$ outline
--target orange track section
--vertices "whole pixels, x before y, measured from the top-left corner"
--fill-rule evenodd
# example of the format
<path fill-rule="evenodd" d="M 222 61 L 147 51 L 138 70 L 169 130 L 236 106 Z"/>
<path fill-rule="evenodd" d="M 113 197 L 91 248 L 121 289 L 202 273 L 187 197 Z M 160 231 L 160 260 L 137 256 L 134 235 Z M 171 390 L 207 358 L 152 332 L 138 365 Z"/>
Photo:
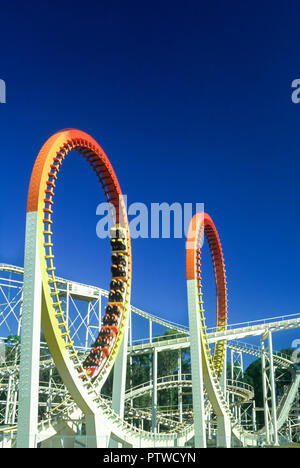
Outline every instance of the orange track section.
<path fill-rule="evenodd" d="M 31 177 L 29 189 L 27 208 L 27 212 L 37 211 L 43 207 L 45 195 L 45 186 L 55 187 L 55 181 L 49 181 L 49 176 L 51 173 L 52 179 L 56 179 L 56 175 L 64 157 L 72 148 L 80 152 L 86 157 L 97 174 L 101 174 L 104 183 L 109 188 L 110 200 L 115 207 L 117 216 L 117 222 L 119 222 L 119 195 L 123 196 L 116 176 L 108 158 L 98 143 L 89 135 L 79 130 L 73 129 L 58 132 L 49 138 L 40 151 L 35 163 Z"/>
<path fill-rule="evenodd" d="M 199 213 L 194 216 L 190 224 L 187 238 L 186 257 L 186 272 L 187 280 L 195 280 L 199 289 L 201 288 L 201 244 L 204 234 L 209 245 L 214 270 L 216 287 L 217 303 L 217 326 L 224 326 L 227 322 L 227 292 L 225 266 L 223 254 L 220 239 L 216 228 L 210 216 L 206 213 Z"/>

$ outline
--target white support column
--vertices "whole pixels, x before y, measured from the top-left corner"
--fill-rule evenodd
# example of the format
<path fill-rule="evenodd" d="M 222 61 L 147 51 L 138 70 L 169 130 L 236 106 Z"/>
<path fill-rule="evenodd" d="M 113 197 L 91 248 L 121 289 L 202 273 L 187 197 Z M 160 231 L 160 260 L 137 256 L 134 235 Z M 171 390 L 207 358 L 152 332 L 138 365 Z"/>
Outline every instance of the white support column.
<path fill-rule="evenodd" d="M 207 436 L 209 440 L 212 438 L 211 423 L 211 412 L 209 409 L 208 417 L 208 421 L 207 425 L 208 431 L 208 436 Z"/>
<path fill-rule="evenodd" d="M 181 349 L 178 349 L 178 393 L 178 401 L 179 417 L 179 421 L 181 424 L 183 419 L 182 408 L 182 387 L 181 383 L 182 377 L 182 356 Z"/>
<path fill-rule="evenodd" d="M 231 444 L 231 426 L 230 419 L 223 416 L 217 416 L 217 447 L 224 448 L 230 448 Z"/>
<path fill-rule="evenodd" d="M 17 335 L 18 336 L 22 335 L 21 334 L 21 323 L 23 307 L 23 291 L 21 295 L 21 300 L 19 312 L 18 318 Z"/>
<path fill-rule="evenodd" d="M 129 360 L 130 376 L 130 388 L 133 388 L 132 370 L 133 368 L 133 359 L 131 354 L 130 353 Z M 133 400 L 131 397 L 130 402 L 130 406 L 132 409 L 133 405 Z"/>
<path fill-rule="evenodd" d="M 101 318 L 102 312 L 102 296 L 100 291 L 98 301 L 98 331 L 100 331 L 102 324 L 102 316 Z"/>
<path fill-rule="evenodd" d="M 128 337 L 130 315 L 126 322 L 124 335 L 123 340 L 114 365 L 113 383 L 112 404 L 112 408 L 123 420 L 124 416 L 125 392 L 126 388 L 127 359 Z M 112 447 L 118 447 L 119 445 L 117 442 L 111 439 L 109 446 Z M 131 307 L 129 311 L 131 313 Z"/>
<path fill-rule="evenodd" d="M 42 285 L 39 261 L 37 226 L 37 212 L 27 213 L 26 224 L 25 253 L 24 266 L 23 304 L 22 319 L 21 348 L 20 364 L 19 395 L 18 429 L 17 436 L 17 448 L 33 448 L 36 442 L 38 415 L 39 379 L 40 342 L 41 322 L 41 303 Z"/>
<path fill-rule="evenodd" d="M 152 331 L 152 321 L 150 318 L 149 323 L 149 342 L 152 343 L 152 336 L 153 338 Z"/>
<path fill-rule="evenodd" d="M 153 362 L 152 356 L 153 348 L 149 353 L 149 381 L 151 382 L 153 378 L 153 364 L 152 360 Z"/>
<path fill-rule="evenodd" d="M 225 344 L 224 359 L 223 368 L 222 373 L 220 379 L 220 385 L 223 392 L 225 398 L 226 398 L 227 392 L 227 347 Z"/>
<path fill-rule="evenodd" d="M 129 311 L 128 326 L 127 341 L 130 347 L 132 346 L 132 312 L 131 307 L 130 305 Z M 132 388 L 132 374 L 133 362 L 132 355 L 131 353 L 129 358 L 130 376 L 130 388 Z M 130 399 L 130 407 L 133 407 L 133 399 Z"/>
<path fill-rule="evenodd" d="M 157 433 L 157 359 L 158 355 L 157 350 L 155 347 L 152 354 L 152 380 L 153 384 L 152 397 L 152 432 Z"/>
<path fill-rule="evenodd" d="M 86 430 L 87 448 L 107 448 L 109 444 L 110 436 L 109 432 L 101 420 L 92 414 L 90 415 L 86 415 L 85 419 L 86 425 Z"/>
<path fill-rule="evenodd" d="M 256 420 L 256 407 L 255 400 L 253 400 L 252 417 L 253 431 L 255 432 L 257 431 Z"/>
<path fill-rule="evenodd" d="M 270 373 L 271 396 L 272 417 L 273 427 L 273 439 L 274 445 L 279 445 L 278 434 L 277 414 L 276 405 L 276 395 L 275 378 L 275 374 L 273 358 L 273 353 L 272 334 L 270 330 L 269 329 L 268 335 L 269 351 Z"/>
<path fill-rule="evenodd" d="M 47 407 L 47 412 L 50 412 L 52 408 L 52 392 L 51 394 L 52 386 L 52 380 L 53 372 L 53 368 L 52 366 L 49 370 L 49 375 L 48 390 Z"/>
<path fill-rule="evenodd" d="M 289 438 L 289 442 L 292 443 L 292 430 L 291 421 L 292 420 L 288 419 L 288 428 Z"/>
<path fill-rule="evenodd" d="M 231 379 L 234 380 L 242 380 L 244 375 L 243 360 L 243 356 L 242 351 L 238 351 L 231 349 Z"/>
<path fill-rule="evenodd" d="M 126 383 L 127 361 L 128 334 L 128 320 L 125 329 L 124 336 L 119 352 L 115 361 L 114 367 L 113 384 L 112 405 L 112 409 L 123 418 L 124 414 L 125 391 Z"/>
<path fill-rule="evenodd" d="M 262 338 L 261 341 L 261 356 L 262 376 L 263 396 L 264 418 L 265 428 L 266 440 L 266 444 L 270 444 L 270 434 L 269 429 L 270 431 L 269 422 L 269 410 L 268 401 L 267 382 L 266 357 L 264 340 Z"/>
<path fill-rule="evenodd" d="M 85 343 L 85 351 L 87 351 L 88 347 L 89 336 L 90 324 L 90 315 L 91 303 L 92 302 L 88 301 L 88 307 L 86 323 Z"/>
<path fill-rule="evenodd" d="M 129 324 L 129 330 L 128 334 L 129 340 L 129 346 L 132 346 L 132 313 L 131 308 L 130 306 Z M 133 361 L 132 354 L 129 355 L 129 360 L 130 378 L 130 388 L 134 387 L 133 386 L 132 373 L 133 365 Z M 130 407 L 133 407 L 133 400 L 131 397 L 130 402 Z"/>
<path fill-rule="evenodd" d="M 129 345 L 132 346 L 132 316 L 131 305 L 129 308 L 129 313 L 128 311 L 129 316 L 128 320 L 129 322 L 128 326 L 129 330 Z M 128 341 L 128 338 L 127 339 Z"/>
<path fill-rule="evenodd" d="M 66 295 L 66 324 L 68 328 L 69 326 L 69 311 L 70 295 L 70 284 L 68 280 L 67 284 Z"/>
<path fill-rule="evenodd" d="M 6 404 L 5 415 L 4 424 L 6 425 L 11 424 L 10 417 L 11 410 L 10 412 L 11 406 L 11 398 L 13 382 L 13 376 L 11 375 L 9 376 L 7 392 Z"/>
<path fill-rule="evenodd" d="M 264 406 L 265 427 L 266 437 L 266 443 L 270 444 L 272 434 L 272 443 L 279 446 L 278 433 L 277 412 L 276 407 L 276 398 L 275 373 L 273 359 L 273 355 L 272 334 L 270 330 L 261 339 L 261 349 L 262 375 Z M 265 346 L 265 340 L 268 339 L 268 347 Z M 271 410 L 270 412 L 269 401 L 271 402 Z"/>
<path fill-rule="evenodd" d="M 14 396 L 12 412 L 12 425 L 16 424 L 16 415 L 17 411 L 18 395 L 18 391 L 17 386 L 15 381 Z"/>
<path fill-rule="evenodd" d="M 188 280 L 187 283 L 188 307 L 189 319 L 190 341 L 191 362 L 192 376 L 192 390 L 194 415 L 195 437 L 195 448 L 206 448 L 206 430 L 205 423 L 204 400 L 203 378 L 201 341 L 200 334 L 200 327 L 198 315 L 198 307 L 195 280 Z"/>
<path fill-rule="evenodd" d="M 239 424 L 241 424 L 242 420 L 241 404 L 240 403 L 237 407 L 237 419 Z"/>
<path fill-rule="evenodd" d="M 232 348 L 230 351 L 230 366 L 231 380 L 234 381 L 235 379 L 235 374 L 234 357 L 234 351 Z M 229 394 L 229 399 L 230 403 L 234 403 L 235 402 L 235 398 L 234 393 L 230 393 L 232 394 Z M 235 408 L 234 406 L 233 411 L 235 414 Z M 236 418 L 236 413 L 235 416 Z"/>

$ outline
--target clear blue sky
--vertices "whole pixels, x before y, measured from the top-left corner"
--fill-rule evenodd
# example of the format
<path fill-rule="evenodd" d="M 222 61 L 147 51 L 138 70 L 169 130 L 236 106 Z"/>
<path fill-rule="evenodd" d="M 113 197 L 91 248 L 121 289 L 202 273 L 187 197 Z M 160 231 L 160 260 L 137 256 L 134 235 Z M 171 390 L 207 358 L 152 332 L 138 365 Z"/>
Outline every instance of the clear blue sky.
<path fill-rule="evenodd" d="M 0 104 L 1 160 L 0 261 L 19 265 L 23 265 L 25 218 L 28 183 L 36 156 L 44 141 L 57 130 L 72 127 L 87 131 L 99 142 L 111 160 L 129 202 L 204 202 L 206 211 L 213 217 L 220 234 L 227 266 L 230 322 L 236 322 L 299 312 L 299 201 L 299 140 L 300 106 L 291 102 L 291 81 L 300 77 L 299 28 L 300 2 L 179 2 L 88 1 L 84 2 L 53 1 L 37 2 L 9 2 L 1 6 L 1 51 L 0 76 L 7 84 L 7 104 Z M 104 198 L 88 165 L 75 156 L 66 163 L 57 186 L 55 228 L 57 274 L 76 280 L 108 287 L 109 244 L 96 238 L 96 206 Z M 132 303 L 148 311 L 178 322 L 187 323 L 184 239 L 133 240 L 133 282 Z M 206 303 L 212 317 L 214 302 L 211 280 L 208 277 Z"/>

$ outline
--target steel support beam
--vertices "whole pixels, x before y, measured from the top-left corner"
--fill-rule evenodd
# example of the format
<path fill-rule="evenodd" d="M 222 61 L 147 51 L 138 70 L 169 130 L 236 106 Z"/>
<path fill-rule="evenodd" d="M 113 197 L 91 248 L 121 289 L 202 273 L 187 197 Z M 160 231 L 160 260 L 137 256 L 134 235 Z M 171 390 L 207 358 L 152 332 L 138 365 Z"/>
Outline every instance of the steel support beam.
<path fill-rule="evenodd" d="M 188 307 L 190 336 L 191 367 L 192 371 L 192 390 L 194 414 L 195 440 L 195 448 L 206 448 L 206 431 L 205 422 L 204 399 L 203 377 L 202 360 L 201 337 L 198 308 L 197 296 L 195 282 L 194 280 L 187 280 Z"/>
<path fill-rule="evenodd" d="M 182 404 L 183 400 L 182 393 L 182 387 L 181 383 L 182 377 L 182 356 L 181 349 L 179 349 L 178 352 L 178 402 L 179 418 L 179 422 L 182 423 L 183 419 L 183 411 L 182 413 L 183 408 Z"/>
<path fill-rule="evenodd" d="M 152 431 L 157 434 L 157 358 L 158 356 L 157 349 L 153 349 L 152 360 L 152 380 L 153 384 L 152 397 Z"/>
<path fill-rule="evenodd" d="M 126 322 L 124 335 L 122 343 L 114 364 L 113 384 L 112 403 L 112 409 L 124 420 L 124 413 L 125 395 L 126 385 L 127 363 L 128 334 L 129 330 L 129 324 L 131 313 L 130 306 L 129 308 L 129 316 Z M 109 445 L 111 447 L 119 447 L 119 443 L 111 439 Z"/>
<path fill-rule="evenodd" d="M 109 432 L 101 420 L 94 414 L 90 414 L 85 416 L 86 428 L 86 444 L 88 448 L 107 448 L 109 444 L 110 436 Z"/>
<path fill-rule="evenodd" d="M 266 439 L 267 444 L 279 445 L 278 436 L 278 426 L 277 421 L 276 400 L 275 373 L 273 359 L 273 355 L 272 334 L 270 330 L 261 339 L 261 354 L 262 376 L 263 395 L 264 405 L 264 415 Z M 268 346 L 265 345 L 265 340 L 268 340 Z"/>
<path fill-rule="evenodd" d="M 24 268 L 24 281 L 23 300 L 22 325 L 20 367 L 20 375 L 19 388 L 23 390 L 19 392 L 19 406 L 18 421 L 17 448 L 31 448 L 35 446 L 36 442 L 38 415 L 39 364 L 40 354 L 41 312 L 41 303 L 42 287 L 38 247 L 37 220 L 37 212 L 31 212 L 27 214 L 26 223 L 25 251 Z"/>

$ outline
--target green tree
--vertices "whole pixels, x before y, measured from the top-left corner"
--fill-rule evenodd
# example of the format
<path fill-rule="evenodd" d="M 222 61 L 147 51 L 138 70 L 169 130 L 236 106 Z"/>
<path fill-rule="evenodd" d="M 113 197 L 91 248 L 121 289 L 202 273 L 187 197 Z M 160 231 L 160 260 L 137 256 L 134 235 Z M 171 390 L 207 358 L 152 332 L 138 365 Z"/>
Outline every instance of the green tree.
<path fill-rule="evenodd" d="M 244 374 L 244 382 L 250 384 L 254 389 L 255 395 L 255 399 L 256 407 L 263 408 L 263 397 L 262 376 L 261 359 L 257 359 L 250 364 L 246 370 Z M 286 386 L 290 384 L 292 380 L 291 374 L 288 369 L 285 371 L 276 368 L 275 372 L 276 388 L 277 395 L 280 397 L 285 392 Z M 264 423 L 264 418 L 263 411 L 259 411 L 257 415 L 257 422 L 262 426 Z M 282 349 L 279 354 L 284 354 L 290 358 L 294 350 L 290 349 Z"/>

